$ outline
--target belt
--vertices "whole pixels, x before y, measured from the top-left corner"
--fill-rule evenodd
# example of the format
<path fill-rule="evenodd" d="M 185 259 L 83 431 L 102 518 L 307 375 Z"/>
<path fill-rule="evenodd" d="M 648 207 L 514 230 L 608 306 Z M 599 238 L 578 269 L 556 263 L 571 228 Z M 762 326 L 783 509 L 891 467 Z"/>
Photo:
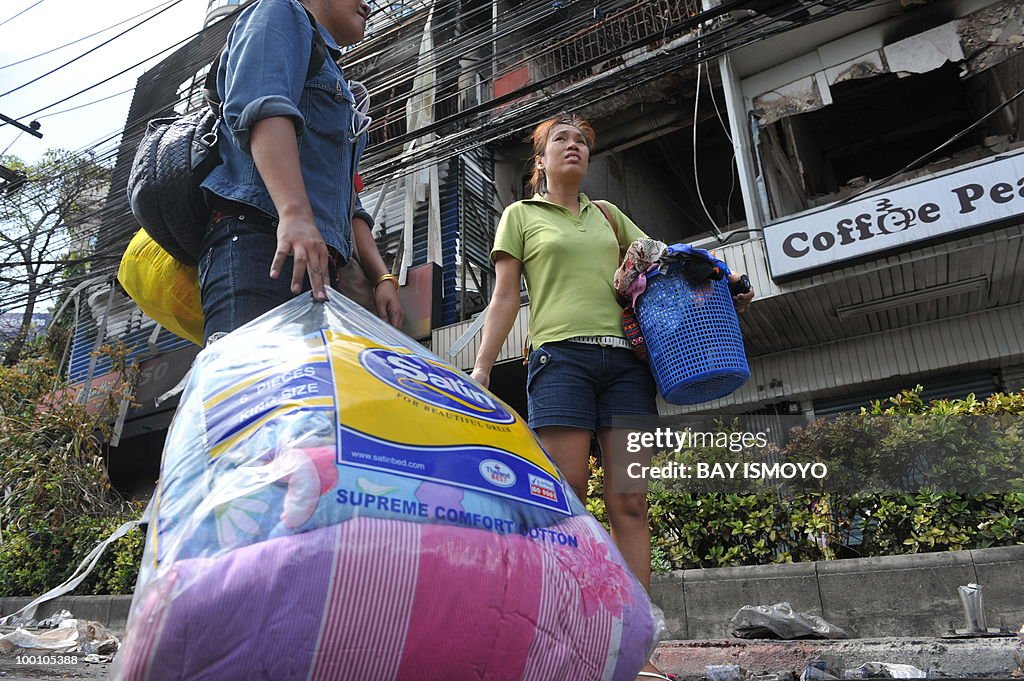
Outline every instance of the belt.
<path fill-rule="evenodd" d="M 213 213 L 213 223 L 229 218 L 236 218 L 241 221 L 250 221 L 260 224 L 264 224 L 276 228 L 278 223 L 277 219 L 258 209 L 253 206 L 211 194 L 208 199 L 208 203 Z"/>
<path fill-rule="evenodd" d="M 603 347 L 610 347 L 626 349 L 630 349 L 631 345 L 627 339 L 621 337 L 611 336 L 575 336 L 563 340 L 569 342 L 593 345 L 597 345 Z"/>

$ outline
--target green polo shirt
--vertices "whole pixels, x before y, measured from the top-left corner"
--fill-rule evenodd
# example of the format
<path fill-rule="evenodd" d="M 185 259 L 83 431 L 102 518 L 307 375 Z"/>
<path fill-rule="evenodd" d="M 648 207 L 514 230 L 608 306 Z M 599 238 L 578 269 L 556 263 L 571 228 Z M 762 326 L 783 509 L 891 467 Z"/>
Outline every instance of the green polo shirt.
<path fill-rule="evenodd" d="M 569 210 L 538 195 L 508 206 L 504 211 L 498 226 L 491 258 L 498 252 L 504 252 L 521 261 L 530 299 L 530 332 L 532 348 L 576 336 L 624 336 L 621 324 L 621 309 L 615 299 L 613 277 L 620 261 L 620 254 L 635 240 L 646 236 L 620 209 L 606 202 L 617 225 L 618 241 L 602 211 L 581 192 L 580 197 L 581 213 L 577 218 Z"/>

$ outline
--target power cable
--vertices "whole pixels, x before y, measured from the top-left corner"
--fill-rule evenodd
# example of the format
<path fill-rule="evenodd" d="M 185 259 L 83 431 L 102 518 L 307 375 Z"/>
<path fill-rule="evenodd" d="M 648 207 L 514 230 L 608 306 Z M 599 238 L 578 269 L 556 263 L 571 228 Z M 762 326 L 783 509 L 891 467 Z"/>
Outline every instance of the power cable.
<path fill-rule="evenodd" d="M 84 88 L 75 93 L 25 115 L 21 116 L 22 119 L 32 117 L 41 112 L 70 100 L 77 96 L 102 85 L 158 57 L 168 51 L 173 49 L 198 36 L 200 32 L 197 32 L 146 58 L 126 68 L 111 76 Z"/>
<path fill-rule="evenodd" d="M 714 95 L 714 88 L 711 78 L 710 67 L 706 71 L 709 93 L 717 117 L 722 127 L 724 134 L 729 142 L 732 153 L 730 164 L 730 188 L 727 199 L 726 206 L 726 213 L 727 221 L 730 225 L 732 221 L 732 197 L 735 190 L 738 173 L 736 165 L 736 155 L 735 144 L 729 128 L 726 124 L 722 116 L 716 99 Z M 719 74 L 721 78 L 721 72 Z"/>
<path fill-rule="evenodd" d="M 94 150 L 98 145 L 111 140 L 119 136 L 123 132 L 127 133 L 130 130 L 137 129 L 133 127 L 134 128 L 127 128 L 123 131 L 115 131 L 105 138 L 89 146 Z M 149 115 L 144 115 L 136 122 L 136 126 L 140 127 L 145 125 L 146 119 Z M 104 158 L 107 158 L 117 153 L 117 149 L 115 148 L 110 151 Z M 165 107 L 161 107 L 159 111 L 165 110 Z M 158 112 L 155 111 L 150 113 L 154 115 Z M 564 75 L 566 73 L 562 71 L 560 75 Z"/>
<path fill-rule="evenodd" d="M 42 3 L 45 0 L 37 0 L 36 2 L 22 10 L 0 23 L 0 27 L 5 25 L 14 19 L 18 17 L 32 9 Z"/>
<path fill-rule="evenodd" d="M 106 32 L 146 14 L 165 5 L 169 2 L 173 2 L 175 0 L 166 0 L 164 2 L 126 19 L 88 35 L 76 39 L 64 44 L 8 64 L 0 65 L 0 70 L 22 64 L 74 45 L 78 43 Z"/>
<path fill-rule="evenodd" d="M 24 131 L 19 130 L 18 134 L 15 137 L 9 145 L 1 152 L 0 151 L 0 156 L 5 155 L 21 137 L 24 133 Z"/>
<path fill-rule="evenodd" d="M 64 68 L 103 47 L 146 23 L 179 4 L 183 0 L 174 0 L 171 4 L 161 9 L 157 12 L 101 43 L 43 74 L 25 83 L 3 93 L 0 93 L 0 97 L 9 95 L 39 81 L 44 78 Z"/>
<path fill-rule="evenodd" d="M 413 152 L 378 160 L 404 139 L 397 138 L 375 149 L 378 153 L 363 166 L 362 176 L 372 184 L 378 174 L 387 181 L 463 153 L 482 144 L 510 137 L 522 132 L 541 117 L 575 105 L 576 99 L 584 99 L 588 105 L 598 103 L 663 77 L 665 73 L 723 54 L 799 26 L 808 25 L 835 15 L 850 6 L 856 6 L 862 0 L 849 0 L 793 25 L 778 22 L 783 16 L 763 20 L 758 16 L 740 20 L 723 29 L 705 33 L 704 49 L 694 49 L 692 42 L 679 45 L 668 57 L 649 60 L 639 67 L 617 73 L 618 81 L 600 80 L 600 94 L 594 95 L 598 81 L 593 79 L 549 93 L 548 98 L 531 100 L 496 116 L 490 111 L 489 119 L 476 125 L 465 120 L 479 113 L 472 108 L 466 111 L 456 132 L 419 146 Z M 548 84 L 531 85 L 511 93 L 508 98 L 519 98 Z M 505 98 L 494 98 L 491 105 L 500 106 Z M 567 71 L 554 75 L 553 79 L 564 77 Z M 420 130 L 411 134 L 422 135 L 425 131 Z M 443 125 L 453 119 L 439 121 Z"/>
<path fill-rule="evenodd" d="M 721 239 L 722 235 L 717 223 L 711 215 L 707 207 L 702 194 L 698 169 L 698 154 L 697 143 L 698 121 L 698 114 L 701 86 L 703 62 L 698 62 L 697 67 L 697 75 L 694 102 L 694 111 L 692 121 L 692 148 L 694 181 L 697 194 L 702 208 L 713 228 L 716 238 Z"/>
<path fill-rule="evenodd" d="M 477 126 L 473 136 L 462 134 L 439 139 L 427 153 L 432 155 L 429 159 L 405 156 L 385 160 L 381 168 L 397 164 L 396 175 L 412 172 L 425 163 L 436 163 L 490 141 L 508 136 L 507 129 L 499 134 L 494 128 L 505 128 L 505 122 L 514 123 L 529 115 L 532 122 L 536 120 L 534 113 L 542 110 L 544 102 L 529 103 L 519 116 L 497 118 L 494 125 Z M 645 83 L 664 75 L 665 71 L 674 66 L 685 67 L 687 63 L 692 65 L 694 54 L 692 50 L 682 50 L 679 55 L 668 61 L 656 60 L 640 69 L 624 71 L 611 80 L 605 95 L 594 99 L 592 85 L 588 88 L 571 88 L 557 101 L 552 101 L 550 106 L 560 106 L 573 98 L 584 98 L 590 103 L 601 101 L 607 96 L 614 96 L 629 88 L 640 85 L 629 76 L 636 71 Z M 711 51 L 728 51 L 781 31 L 778 24 L 774 32 L 766 28 L 772 21 L 756 22 L 745 22 L 740 26 L 733 25 L 719 35 L 705 34 L 704 49 L 696 52 L 706 58 L 712 58 Z M 94 265 L 93 272 L 112 273 L 120 253 L 101 252 L 90 255 L 89 261 Z M 108 203 L 102 210 L 110 210 L 115 213 L 123 211 L 127 198 L 118 197 L 113 203 Z M 92 149 L 99 151 L 99 146 L 127 131 L 118 131 L 105 139 L 93 144 Z M 108 159 L 118 152 L 118 146 L 108 152 L 104 151 L 94 159 Z M 451 144 L 449 151 L 440 155 L 434 153 L 442 144 Z M 570 67 L 559 73 L 562 78 L 575 70 Z M 512 134 L 523 129 L 524 123 L 520 122 Z M 469 116 L 455 116 L 464 122 Z M 139 120 L 136 125 L 144 125 L 146 120 Z M 788 30 L 789 25 L 780 28 Z"/>
<path fill-rule="evenodd" d="M 48 118 L 80 109 L 133 92 L 135 88 L 133 87 L 123 91 L 72 107 L 58 111 L 37 116 L 37 119 Z"/>

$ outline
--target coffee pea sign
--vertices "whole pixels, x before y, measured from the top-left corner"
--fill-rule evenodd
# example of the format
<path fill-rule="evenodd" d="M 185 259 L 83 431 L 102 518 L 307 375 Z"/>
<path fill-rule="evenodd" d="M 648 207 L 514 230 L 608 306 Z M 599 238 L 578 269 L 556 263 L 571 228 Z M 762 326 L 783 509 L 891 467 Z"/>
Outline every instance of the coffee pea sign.
<path fill-rule="evenodd" d="M 1004 222 L 1024 214 L 1024 153 L 1018 153 L 885 192 L 879 193 L 836 207 L 827 207 L 767 226 L 764 231 L 768 259 L 773 279 L 784 280 L 842 266 L 849 261 L 906 250 L 919 242 L 955 237 L 957 233 L 987 224 Z"/>

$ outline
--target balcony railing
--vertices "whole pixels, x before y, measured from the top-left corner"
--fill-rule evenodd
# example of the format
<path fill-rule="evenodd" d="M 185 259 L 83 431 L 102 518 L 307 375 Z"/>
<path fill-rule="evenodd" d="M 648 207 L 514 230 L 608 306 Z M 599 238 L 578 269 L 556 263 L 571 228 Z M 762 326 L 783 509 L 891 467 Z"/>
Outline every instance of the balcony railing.
<path fill-rule="evenodd" d="M 530 55 L 528 63 L 521 57 L 499 69 L 495 79 L 495 96 L 518 88 L 529 82 L 553 76 L 563 75 L 557 86 L 565 86 L 585 79 L 623 62 L 622 55 L 593 63 L 603 55 L 610 54 L 630 44 L 645 43 L 648 50 L 656 49 L 663 44 L 666 29 L 700 12 L 699 3 L 692 0 L 647 0 L 616 11 L 570 35 L 557 38 L 540 47 Z M 578 64 L 591 64 L 584 69 Z"/>

